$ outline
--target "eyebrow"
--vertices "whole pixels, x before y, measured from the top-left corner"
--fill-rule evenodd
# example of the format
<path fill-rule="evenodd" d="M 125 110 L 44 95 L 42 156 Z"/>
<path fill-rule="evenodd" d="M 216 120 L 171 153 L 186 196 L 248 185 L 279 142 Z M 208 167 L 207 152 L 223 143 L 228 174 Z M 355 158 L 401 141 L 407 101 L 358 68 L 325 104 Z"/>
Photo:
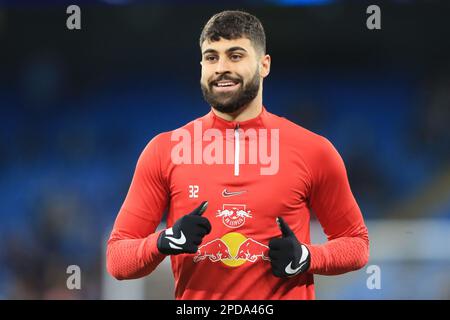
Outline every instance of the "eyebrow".
<path fill-rule="evenodd" d="M 226 53 L 228 53 L 236 51 L 242 51 L 246 52 L 248 51 L 239 46 L 235 46 L 226 50 Z M 217 53 L 217 50 L 212 49 L 208 49 L 204 51 L 203 54 L 204 55 L 208 53 Z"/>

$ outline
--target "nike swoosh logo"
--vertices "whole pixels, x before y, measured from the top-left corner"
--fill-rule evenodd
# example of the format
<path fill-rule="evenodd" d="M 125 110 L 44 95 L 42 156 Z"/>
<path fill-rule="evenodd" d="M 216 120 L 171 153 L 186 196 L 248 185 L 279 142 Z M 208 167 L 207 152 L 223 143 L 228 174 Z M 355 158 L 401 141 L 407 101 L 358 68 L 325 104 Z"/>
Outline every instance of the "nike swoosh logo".
<path fill-rule="evenodd" d="M 166 234 L 165 238 L 174 243 L 178 245 L 182 245 L 186 243 L 186 239 L 185 236 L 182 231 L 180 232 L 181 234 L 179 238 L 172 237 L 166 235 L 173 235 L 173 230 L 174 229 L 170 228 L 166 230 Z M 170 243 L 169 244 L 170 246 Z"/>
<path fill-rule="evenodd" d="M 292 267 L 292 261 L 286 266 L 285 271 L 287 274 L 292 275 L 296 274 L 307 262 L 307 260 L 309 253 L 307 249 L 304 245 L 301 245 L 302 249 L 302 254 L 301 258 L 299 262 L 300 263 L 299 267 L 298 267 L 294 269 Z"/>
<path fill-rule="evenodd" d="M 242 191 L 232 192 L 228 192 L 227 189 L 224 189 L 222 193 L 222 196 L 225 197 L 230 197 L 242 194 L 243 193 L 247 192 L 246 190 Z"/>

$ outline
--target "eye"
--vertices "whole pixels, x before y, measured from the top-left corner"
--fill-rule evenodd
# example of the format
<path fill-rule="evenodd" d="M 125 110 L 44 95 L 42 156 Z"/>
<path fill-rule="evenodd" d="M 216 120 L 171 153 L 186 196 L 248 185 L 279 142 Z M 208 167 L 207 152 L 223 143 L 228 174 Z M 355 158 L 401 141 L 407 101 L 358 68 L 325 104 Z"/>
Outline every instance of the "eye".
<path fill-rule="evenodd" d="M 217 56 L 211 55 L 207 56 L 205 58 L 206 61 L 211 62 L 215 62 L 217 60 Z"/>
<path fill-rule="evenodd" d="M 233 61 L 239 61 L 242 57 L 242 56 L 238 54 L 234 54 L 230 56 L 230 59 Z"/>

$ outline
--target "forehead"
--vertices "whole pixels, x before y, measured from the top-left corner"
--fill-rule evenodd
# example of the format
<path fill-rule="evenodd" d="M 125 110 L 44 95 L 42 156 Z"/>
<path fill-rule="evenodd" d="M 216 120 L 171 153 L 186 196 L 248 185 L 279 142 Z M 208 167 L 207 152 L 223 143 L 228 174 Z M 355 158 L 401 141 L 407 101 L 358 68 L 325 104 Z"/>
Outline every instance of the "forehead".
<path fill-rule="evenodd" d="M 251 53 L 255 53 L 253 46 L 251 42 L 248 38 L 241 38 L 228 40 L 221 37 L 219 41 L 211 41 L 208 39 L 203 42 L 201 47 L 202 53 L 206 50 L 211 49 L 216 51 L 220 53 L 221 52 L 225 52 L 229 49 L 235 47 L 240 47 L 244 48 L 247 52 Z"/>

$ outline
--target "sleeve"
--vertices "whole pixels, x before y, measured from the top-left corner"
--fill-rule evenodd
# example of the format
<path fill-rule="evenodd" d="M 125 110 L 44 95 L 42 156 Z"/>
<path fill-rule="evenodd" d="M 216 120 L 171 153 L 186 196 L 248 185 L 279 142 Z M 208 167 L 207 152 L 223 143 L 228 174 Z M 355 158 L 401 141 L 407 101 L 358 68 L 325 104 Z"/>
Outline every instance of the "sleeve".
<path fill-rule="evenodd" d="M 308 245 L 311 257 L 310 273 L 329 275 L 336 275 L 359 269 L 366 265 L 369 257 L 369 244 L 368 231 L 365 225 L 361 211 L 351 191 L 344 163 L 338 152 L 328 140 L 322 137 L 321 143 L 312 157 L 309 165 L 311 178 L 311 184 L 309 200 L 310 207 L 316 215 L 326 235 L 328 240 L 325 244 L 317 245 Z"/>
<path fill-rule="evenodd" d="M 106 259 L 107 270 L 112 276 L 120 280 L 140 278 L 151 273 L 166 256 L 159 252 L 156 244 L 159 233 L 155 231 L 161 220 L 164 211 L 168 204 L 169 192 L 167 181 L 162 166 L 161 155 L 160 136 L 155 136 L 148 144 L 139 157 L 128 193 L 115 221 L 107 246 Z"/>

